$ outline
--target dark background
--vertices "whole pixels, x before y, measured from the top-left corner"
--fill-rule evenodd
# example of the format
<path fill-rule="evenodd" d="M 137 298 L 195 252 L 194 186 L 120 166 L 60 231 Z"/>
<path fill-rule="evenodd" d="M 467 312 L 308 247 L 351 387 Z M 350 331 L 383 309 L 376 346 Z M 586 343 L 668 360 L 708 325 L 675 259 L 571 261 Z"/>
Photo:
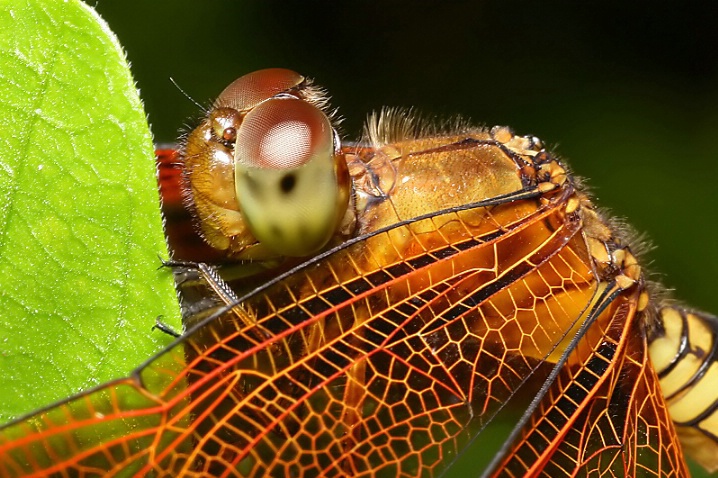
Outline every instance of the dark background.
<path fill-rule="evenodd" d="M 718 171 L 718 15 L 708 9 L 709 2 L 590 1 L 360 2 L 258 1 L 248 2 L 177 0 L 89 0 L 115 31 L 126 50 L 157 141 L 173 141 L 179 128 L 199 112 L 170 82 L 170 76 L 199 103 L 207 104 L 234 78 L 260 68 L 280 66 L 295 69 L 328 89 L 345 120 L 347 137 L 357 139 L 366 114 L 384 105 L 414 106 L 427 115 L 463 114 L 481 124 L 509 124 L 520 134 L 535 133 L 568 159 L 576 174 L 586 177 L 599 203 L 628 220 L 657 246 L 645 260 L 677 297 L 697 307 L 718 313 L 718 294 L 715 287 L 718 270 L 718 189 L 715 184 Z"/>

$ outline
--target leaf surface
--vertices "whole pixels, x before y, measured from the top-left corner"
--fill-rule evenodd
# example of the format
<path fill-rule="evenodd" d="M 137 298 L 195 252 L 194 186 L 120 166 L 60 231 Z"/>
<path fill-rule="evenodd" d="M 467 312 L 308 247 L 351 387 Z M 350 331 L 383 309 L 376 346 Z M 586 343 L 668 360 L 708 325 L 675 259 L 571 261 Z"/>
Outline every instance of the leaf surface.
<path fill-rule="evenodd" d="M 170 337 L 150 330 L 157 316 L 179 329 L 179 313 L 170 270 L 159 269 L 159 256 L 167 257 L 156 186 L 153 146 L 148 124 L 122 49 L 106 24 L 86 5 L 76 0 L 3 0 L 0 17 L 0 423 L 127 373 L 172 342 Z"/>

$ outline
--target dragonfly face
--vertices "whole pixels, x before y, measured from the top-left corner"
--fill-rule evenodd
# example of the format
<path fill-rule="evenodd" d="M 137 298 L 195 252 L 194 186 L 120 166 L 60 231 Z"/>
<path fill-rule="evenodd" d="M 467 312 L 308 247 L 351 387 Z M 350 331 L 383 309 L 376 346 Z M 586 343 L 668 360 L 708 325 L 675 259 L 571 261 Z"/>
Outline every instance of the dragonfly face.
<path fill-rule="evenodd" d="M 169 238 L 178 258 L 232 265 L 219 271 L 198 266 L 201 278 L 225 307 L 213 308 L 210 317 L 191 327 L 173 347 L 133 375 L 2 429 L 0 469 L 9 475 L 71 472 L 80 476 L 106 469 L 114 473 L 180 476 L 436 476 L 447 470 L 458 455 L 488 451 L 474 459 L 475 472 L 499 476 L 570 476 L 587 474 L 622 476 L 686 476 L 685 462 L 668 406 L 681 408 L 680 422 L 708 466 L 715 466 L 715 395 L 698 403 L 690 397 L 699 386 L 705 399 L 716 389 L 705 378 L 715 373 L 715 318 L 661 305 L 647 290 L 641 269 L 624 238 L 596 210 L 560 162 L 536 138 L 517 136 L 506 128 L 480 129 L 462 125 L 445 132 L 424 127 L 400 112 L 386 112 L 370 121 L 365 143 L 340 147 L 320 93 L 297 73 L 269 69 L 238 80 L 223 93 L 207 119 L 189 137 L 180 164 L 172 151 L 160 155 Z M 185 213 L 170 181 L 181 180 L 204 243 L 201 249 L 178 246 L 193 236 L 170 219 Z M 168 374 L 166 387 L 147 391 L 140 378 L 147 373 Z M 169 374 L 168 362 L 185 361 L 180 374 Z M 313 224 L 302 232 L 296 213 Z M 300 207 L 318 196 L 323 207 Z M 658 380 L 672 389 L 665 399 Z M 648 357 L 649 338 L 656 366 Z M 714 336 L 694 333 L 702 327 Z"/>
<path fill-rule="evenodd" d="M 271 69 L 247 75 L 235 81 L 221 93 L 208 116 L 186 139 L 184 163 L 191 206 L 196 209 L 205 239 L 212 247 L 225 252 L 228 257 L 247 260 L 281 256 L 307 256 L 323 247 L 331 238 L 345 214 L 349 197 L 350 185 L 346 159 L 339 151 L 339 142 L 328 117 L 320 108 L 326 102 L 319 91 L 299 75 L 289 70 Z"/>

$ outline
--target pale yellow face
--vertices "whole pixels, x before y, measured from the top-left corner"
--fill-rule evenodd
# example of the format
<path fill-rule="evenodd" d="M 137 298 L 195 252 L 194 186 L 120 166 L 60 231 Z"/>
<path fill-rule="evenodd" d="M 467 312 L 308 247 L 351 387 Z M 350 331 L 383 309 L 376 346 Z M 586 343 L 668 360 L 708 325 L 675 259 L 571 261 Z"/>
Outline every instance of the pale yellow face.
<path fill-rule="evenodd" d="M 343 194 L 335 165 L 334 133 L 329 121 L 322 111 L 299 99 L 284 98 L 269 100 L 254 108 L 245 118 L 238 132 L 234 158 L 236 195 L 245 219 L 254 236 L 263 244 L 280 255 L 295 256 L 306 256 L 321 249 L 334 234 L 346 208 L 348 195 Z"/>

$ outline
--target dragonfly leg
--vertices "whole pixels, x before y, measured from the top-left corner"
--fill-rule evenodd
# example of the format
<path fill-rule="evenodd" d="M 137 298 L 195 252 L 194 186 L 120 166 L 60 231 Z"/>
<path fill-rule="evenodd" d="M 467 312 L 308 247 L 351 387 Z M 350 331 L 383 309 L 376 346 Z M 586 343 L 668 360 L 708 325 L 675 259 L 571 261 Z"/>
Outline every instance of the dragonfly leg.
<path fill-rule="evenodd" d="M 156 329 L 162 332 L 175 338 L 179 338 L 182 334 L 177 332 L 174 328 L 167 324 L 162 321 L 162 316 L 158 316 L 156 319 L 156 323 L 152 327 L 153 332 Z"/>

